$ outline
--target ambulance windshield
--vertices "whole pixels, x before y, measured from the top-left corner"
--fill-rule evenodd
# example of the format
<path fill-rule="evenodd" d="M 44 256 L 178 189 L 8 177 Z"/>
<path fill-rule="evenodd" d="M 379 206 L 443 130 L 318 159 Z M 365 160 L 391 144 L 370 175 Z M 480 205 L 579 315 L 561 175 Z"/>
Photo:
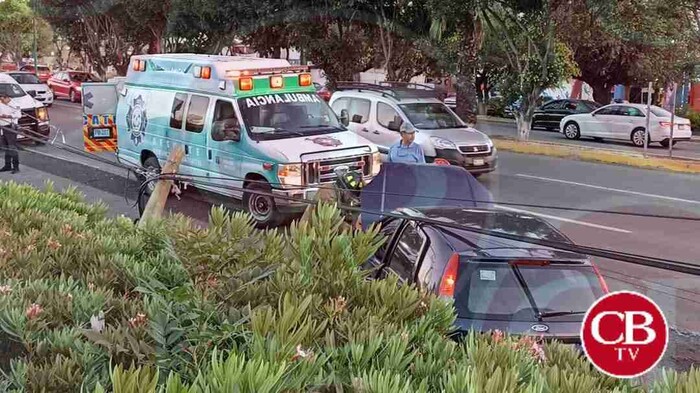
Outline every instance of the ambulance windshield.
<path fill-rule="evenodd" d="M 280 139 L 339 132 L 345 130 L 335 114 L 329 106 L 314 93 L 277 93 L 237 99 L 243 120 L 252 139 L 259 140 Z"/>

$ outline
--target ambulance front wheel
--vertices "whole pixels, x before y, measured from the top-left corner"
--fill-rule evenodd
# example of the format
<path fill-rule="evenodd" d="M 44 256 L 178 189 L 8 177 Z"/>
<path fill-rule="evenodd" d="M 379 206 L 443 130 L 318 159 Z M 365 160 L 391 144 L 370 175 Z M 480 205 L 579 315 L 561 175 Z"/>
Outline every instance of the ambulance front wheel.
<path fill-rule="evenodd" d="M 272 190 L 270 186 L 266 184 L 254 183 L 246 184 L 243 200 L 246 209 L 253 218 L 256 226 L 260 228 L 269 228 L 277 226 L 281 220 L 281 216 L 278 210 L 272 195 Z"/>

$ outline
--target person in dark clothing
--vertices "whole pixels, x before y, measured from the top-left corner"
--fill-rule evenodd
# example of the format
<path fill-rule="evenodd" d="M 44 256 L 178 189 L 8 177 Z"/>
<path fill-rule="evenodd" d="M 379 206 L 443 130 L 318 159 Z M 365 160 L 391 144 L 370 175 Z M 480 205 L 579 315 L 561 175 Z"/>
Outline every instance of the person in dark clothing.
<path fill-rule="evenodd" d="M 18 120 L 21 118 L 21 109 L 12 100 L 9 96 L 0 94 L 0 146 L 5 153 L 5 165 L 0 170 L 0 172 L 6 172 L 10 171 L 14 174 L 19 172 L 19 157 L 17 145 Z"/>

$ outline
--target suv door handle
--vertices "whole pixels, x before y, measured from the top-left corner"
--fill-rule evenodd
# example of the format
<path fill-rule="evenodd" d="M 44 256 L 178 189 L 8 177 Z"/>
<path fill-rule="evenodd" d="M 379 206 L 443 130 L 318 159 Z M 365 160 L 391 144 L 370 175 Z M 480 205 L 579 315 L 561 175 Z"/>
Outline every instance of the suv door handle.
<path fill-rule="evenodd" d="M 366 128 L 362 128 L 361 131 L 365 132 L 369 132 L 370 131 Z"/>
<path fill-rule="evenodd" d="M 379 131 L 375 130 L 374 129 L 373 134 L 379 135 L 381 133 Z"/>

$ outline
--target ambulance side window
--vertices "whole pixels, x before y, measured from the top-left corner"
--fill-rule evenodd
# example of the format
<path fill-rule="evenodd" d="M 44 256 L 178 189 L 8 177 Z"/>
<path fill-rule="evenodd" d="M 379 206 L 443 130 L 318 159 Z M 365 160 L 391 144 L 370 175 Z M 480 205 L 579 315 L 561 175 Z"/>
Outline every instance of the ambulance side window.
<path fill-rule="evenodd" d="M 190 101 L 187 113 L 186 125 L 185 130 L 198 133 L 202 131 L 204 127 L 204 122 L 209 104 L 209 98 L 197 95 L 191 95 Z"/>
<path fill-rule="evenodd" d="M 182 128 L 184 109 L 187 95 L 183 93 L 176 93 L 171 110 L 170 125 L 171 128 L 180 129 Z"/>

